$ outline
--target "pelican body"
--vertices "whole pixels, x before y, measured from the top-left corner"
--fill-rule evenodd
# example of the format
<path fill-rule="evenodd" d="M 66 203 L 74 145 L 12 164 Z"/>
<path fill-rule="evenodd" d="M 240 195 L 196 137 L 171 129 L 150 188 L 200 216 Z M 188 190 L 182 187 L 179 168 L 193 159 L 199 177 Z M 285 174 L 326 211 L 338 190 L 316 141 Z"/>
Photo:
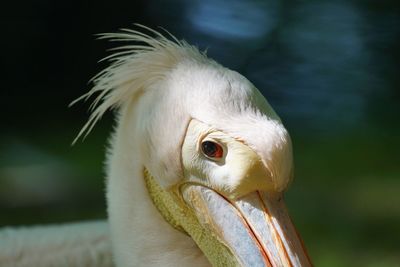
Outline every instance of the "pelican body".
<path fill-rule="evenodd" d="M 106 181 L 110 236 L 114 262 L 117 267 L 147 266 L 312 266 L 301 240 L 290 219 L 282 197 L 293 177 L 292 147 L 290 137 L 278 116 L 255 86 L 239 73 L 225 68 L 186 42 L 178 40 L 167 32 L 165 35 L 143 26 L 138 25 L 142 30 L 123 29 L 120 33 L 104 34 L 102 38 L 125 42 L 118 52 L 109 57 L 112 64 L 93 79 L 94 87 L 77 101 L 96 95 L 90 117 L 78 136 L 87 135 L 106 111 L 110 109 L 117 109 L 116 128 L 111 138 L 106 167 L 107 177 Z"/>

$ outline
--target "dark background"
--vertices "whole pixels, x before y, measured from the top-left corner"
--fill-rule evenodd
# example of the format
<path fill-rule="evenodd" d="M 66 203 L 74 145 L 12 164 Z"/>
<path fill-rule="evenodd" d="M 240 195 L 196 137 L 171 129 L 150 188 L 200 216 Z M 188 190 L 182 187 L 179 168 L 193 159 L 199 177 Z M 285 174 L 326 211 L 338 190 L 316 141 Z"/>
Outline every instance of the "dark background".
<path fill-rule="evenodd" d="M 303 237 L 316 266 L 400 266 L 400 124 L 399 86 L 400 34 L 400 1 L 238 1 L 206 0 L 184 1 L 137 1 L 38 1 L 6 2 L 2 4 L 0 55 L 1 62 L 0 201 L 0 226 L 56 223 L 106 217 L 102 168 L 107 137 L 112 127 L 112 114 L 108 114 L 96 127 L 84 143 L 70 144 L 88 116 L 88 104 L 80 103 L 68 109 L 68 104 L 90 88 L 89 79 L 108 64 L 96 62 L 110 53 L 105 50 L 117 45 L 95 40 L 95 33 L 114 32 L 123 27 L 131 27 L 134 22 L 153 27 L 162 26 L 178 37 L 196 45 L 222 64 L 243 74 L 259 88 L 283 120 L 292 135 L 296 167 L 295 181 L 287 194 L 287 202 L 293 218 Z"/>

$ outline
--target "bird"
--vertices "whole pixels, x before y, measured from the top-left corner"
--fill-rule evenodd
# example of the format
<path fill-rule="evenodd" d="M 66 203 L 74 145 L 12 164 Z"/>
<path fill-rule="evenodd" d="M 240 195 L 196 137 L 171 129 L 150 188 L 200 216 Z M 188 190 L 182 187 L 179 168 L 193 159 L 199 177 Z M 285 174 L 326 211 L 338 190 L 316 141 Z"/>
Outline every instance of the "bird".
<path fill-rule="evenodd" d="M 157 30 L 137 24 L 134 28 L 125 28 L 116 33 L 101 34 L 99 38 L 125 43 L 116 52 L 106 58 L 111 64 L 92 79 L 93 87 L 71 104 L 94 99 L 90 107 L 91 114 L 74 141 L 87 136 L 106 112 L 110 110 L 116 110 L 115 127 L 109 141 L 106 164 L 106 193 L 108 217 L 107 222 L 91 222 L 52 228 L 52 232 L 69 232 L 60 228 L 70 229 L 69 238 L 77 241 L 58 248 L 66 251 L 78 245 L 80 238 L 88 241 L 79 255 L 81 260 L 71 261 L 69 266 L 193 266 L 313 266 L 304 244 L 289 216 L 284 201 L 284 194 L 293 179 L 293 154 L 290 136 L 279 117 L 258 89 L 247 79 L 237 72 L 224 67 L 210 58 L 196 47 L 176 38 L 166 30 Z M 40 231 L 39 236 L 46 236 L 46 226 L 33 230 L 8 229 L 0 231 L 0 247 L 6 235 L 10 245 L 15 236 L 23 239 L 27 232 Z M 54 266 L 43 262 L 40 266 Z M 0 264 L 5 256 L 0 253 Z M 62 242 L 62 238 L 53 242 Z"/>

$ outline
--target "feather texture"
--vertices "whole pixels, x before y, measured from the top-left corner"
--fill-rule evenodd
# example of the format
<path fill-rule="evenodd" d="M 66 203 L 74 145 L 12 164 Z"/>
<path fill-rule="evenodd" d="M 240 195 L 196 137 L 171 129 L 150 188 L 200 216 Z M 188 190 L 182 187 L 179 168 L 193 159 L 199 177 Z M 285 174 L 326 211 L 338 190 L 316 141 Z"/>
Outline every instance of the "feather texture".
<path fill-rule="evenodd" d="M 47 226 L 26 227 L 12 228 L 4 228 L 0 230 L 0 266 L 5 267 L 30 267 L 34 266 L 47 267 L 82 267 L 86 266 L 107 267 L 113 266 L 112 262 L 110 238 L 109 234 L 108 225 L 105 221 L 97 221 L 95 222 L 86 222 Z"/>

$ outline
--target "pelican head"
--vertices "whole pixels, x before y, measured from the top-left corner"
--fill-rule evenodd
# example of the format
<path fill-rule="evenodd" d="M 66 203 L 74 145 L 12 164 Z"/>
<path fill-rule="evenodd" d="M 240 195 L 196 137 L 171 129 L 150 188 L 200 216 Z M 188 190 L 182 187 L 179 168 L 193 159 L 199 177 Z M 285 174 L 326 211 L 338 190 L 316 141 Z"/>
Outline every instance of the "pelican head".
<path fill-rule="evenodd" d="M 311 265 L 302 242 L 289 217 L 283 199 L 283 194 L 292 180 L 293 170 L 292 148 L 289 135 L 278 116 L 258 90 L 248 80 L 238 73 L 223 67 L 184 41 L 179 41 L 171 35 L 166 36 L 141 25 L 152 36 L 136 30 L 124 29 L 119 33 L 102 35 L 113 40 L 132 42 L 110 57 L 111 65 L 94 78 L 94 87 L 83 98 L 96 94 L 92 114 L 80 134 L 87 134 L 106 111 L 113 108 L 118 109 L 117 126 L 112 138 L 107 164 L 107 194 L 109 218 L 115 259 L 118 266 L 204 266 L 210 263 L 214 266 L 307 266 Z"/>

